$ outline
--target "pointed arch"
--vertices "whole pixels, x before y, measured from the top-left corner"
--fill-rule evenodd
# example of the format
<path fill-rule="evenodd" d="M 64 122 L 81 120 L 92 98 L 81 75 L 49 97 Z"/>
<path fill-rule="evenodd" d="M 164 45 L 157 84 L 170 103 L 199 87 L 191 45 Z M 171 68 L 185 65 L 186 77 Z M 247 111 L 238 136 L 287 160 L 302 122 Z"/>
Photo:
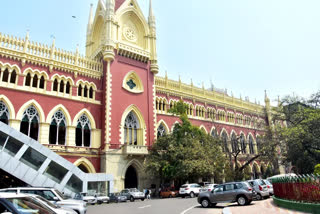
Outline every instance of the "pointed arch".
<path fill-rule="evenodd" d="M 204 131 L 207 135 L 208 133 L 204 125 L 200 125 L 199 129 L 200 128 L 201 130 L 205 130 Z"/>
<path fill-rule="evenodd" d="M 92 163 L 86 158 L 82 157 L 82 158 L 76 160 L 73 164 L 78 167 L 81 165 L 85 166 L 87 168 L 89 173 L 96 173 L 96 170 Z"/>
<path fill-rule="evenodd" d="M 121 178 L 124 179 L 125 179 L 126 172 L 129 167 L 132 166 L 135 168 L 138 173 L 137 172 L 138 179 L 139 181 L 139 177 L 143 172 L 143 164 L 141 164 L 138 160 L 134 159 L 130 160 L 123 168 L 121 174 Z"/>
<path fill-rule="evenodd" d="M 41 106 L 36 100 L 32 99 L 33 100 L 30 100 L 21 106 L 17 114 L 16 119 L 18 120 L 22 120 L 23 114 L 26 109 L 30 106 L 33 105 L 35 107 L 39 114 L 39 119 L 40 119 L 39 123 L 44 123 L 45 121 L 45 115 L 43 110 Z"/>
<path fill-rule="evenodd" d="M 173 132 L 175 125 L 175 124 L 179 124 L 179 122 L 177 121 L 175 121 L 172 126 L 171 128 L 171 132 Z"/>
<path fill-rule="evenodd" d="M 220 137 L 222 137 L 223 132 L 225 132 L 227 136 L 227 140 L 228 139 L 230 138 L 228 133 L 226 129 L 224 128 L 222 128 L 220 132 Z"/>
<path fill-rule="evenodd" d="M 160 130 L 158 130 L 161 124 L 164 128 L 164 130 L 167 135 L 170 131 L 170 130 L 168 126 L 165 121 L 161 119 L 158 123 L 157 126 L 157 137 L 158 135 L 158 131 Z"/>
<path fill-rule="evenodd" d="M 141 112 L 138 107 L 133 104 L 132 104 L 124 111 L 122 115 L 120 128 L 121 144 L 124 144 L 125 140 L 125 131 L 124 133 L 125 127 L 125 122 L 127 118 L 127 117 L 131 112 L 136 116 L 139 123 L 139 127 L 138 128 L 140 132 L 137 136 L 138 137 L 137 142 L 139 146 L 139 143 L 142 143 L 143 146 L 146 145 L 146 139 L 145 135 L 146 129 L 146 124 L 143 116 Z"/>
<path fill-rule="evenodd" d="M 61 104 L 58 105 L 51 109 L 51 110 L 48 114 L 46 119 L 46 123 L 51 123 L 52 116 L 58 111 L 61 110 L 64 114 L 66 118 L 67 122 L 66 126 L 71 126 L 72 121 L 69 112 L 66 108 L 66 107 Z"/>
<path fill-rule="evenodd" d="M 90 122 L 91 128 L 92 129 L 96 129 L 96 123 L 94 118 L 88 109 L 83 109 L 77 113 L 74 118 L 72 124 L 72 126 L 76 127 L 77 126 L 77 122 L 81 115 L 82 116 L 84 113 L 88 118 Z"/>
<path fill-rule="evenodd" d="M 122 85 L 122 89 L 123 88 L 128 91 L 134 93 L 142 93 L 144 91 L 144 87 L 141 79 L 138 74 L 134 71 L 131 71 L 127 73 L 123 79 Z"/>
<path fill-rule="evenodd" d="M 210 135 L 213 137 L 216 137 L 218 134 L 216 128 L 213 126 L 212 126 L 210 131 Z"/>
<path fill-rule="evenodd" d="M 15 113 L 15 109 L 13 105 L 9 99 L 4 95 L 1 94 L 0 97 L 0 101 L 4 101 L 2 102 L 7 106 L 9 113 L 9 120 L 15 119 L 16 117 Z"/>

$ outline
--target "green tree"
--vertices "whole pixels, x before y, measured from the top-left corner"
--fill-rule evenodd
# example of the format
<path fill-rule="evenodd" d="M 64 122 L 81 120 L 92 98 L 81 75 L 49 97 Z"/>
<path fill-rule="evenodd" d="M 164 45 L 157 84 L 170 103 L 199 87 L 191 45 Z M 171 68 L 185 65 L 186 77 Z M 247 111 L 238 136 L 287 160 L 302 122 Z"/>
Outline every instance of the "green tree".
<path fill-rule="evenodd" d="M 316 174 L 320 175 L 320 164 L 317 164 L 314 169 L 314 174 Z"/>
<path fill-rule="evenodd" d="M 284 158 L 283 161 L 287 164 L 291 163 L 296 172 L 302 174 L 312 173 L 314 169 L 313 166 L 320 162 L 320 92 L 318 92 L 306 100 L 295 96 L 289 96 L 283 99 L 280 114 L 278 114 L 279 120 L 277 121 L 287 121 L 287 127 L 279 126 L 279 122 L 274 124 L 280 130 L 278 133 L 281 139 L 285 144 L 285 149 L 282 150 Z"/>
<path fill-rule="evenodd" d="M 186 114 L 186 106 L 181 100 L 177 105 L 169 110 L 169 112 L 175 115 L 179 115 L 180 120 L 181 122 L 175 125 L 172 133 L 160 137 L 155 141 L 145 162 L 147 171 L 160 177 L 161 182 L 167 182 L 175 180 L 185 181 L 187 180 L 191 181 L 201 177 L 212 177 L 221 176 L 225 162 L 224 156 L 221 150 L 219 139 L 216 139 L 205 133 L 197 127 L 192 125 Z"/>

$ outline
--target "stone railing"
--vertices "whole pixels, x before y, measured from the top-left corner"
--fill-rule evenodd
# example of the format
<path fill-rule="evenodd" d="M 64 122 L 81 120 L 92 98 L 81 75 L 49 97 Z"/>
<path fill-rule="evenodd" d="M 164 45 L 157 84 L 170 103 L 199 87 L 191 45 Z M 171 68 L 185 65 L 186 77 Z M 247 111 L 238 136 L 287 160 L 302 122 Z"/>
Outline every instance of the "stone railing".
<path fill-rule="evenodd" d="M 191 83 L 190 85 L 182 83 L 179 79 L 179 81 L 170 80 L 166 77 L 162 77 L 156 76 L 155 80 L 155 84 L 157 92 L 169 93 L 173 95 L 197 99 L 206 101 L 210 103 L 210 101 L 217 104 L 221 103 L 222 104 L 226 104 L 232 106 L 236 106 L 248 110 L 262 112 L 263 106 L 258 104 L 247 101 L 230 96 L 226 93 L 223 93 L 220 89 L 219 91 L 215 90 L 208 90 L 203 87 L 202 88 L 196 87 Z"/>
<path fill-rule="evenodd" d="M 123 153 L 129 155 L 147 155 L 148 153 L 148 148 L 147 146 L 131 145 L 127 145 L 127 144 L 123 146 Z"/>
<path fill-rule="evenodd" d="M 99 61 L 88 58 L 80 55 L 78 49 L 74 52 L 69 52 L 55 47 L 55 40 L 50 47 L 46 45 L 35 42 L 29 41 L 29 37 L 28 33 L 25 39 L 17 38 L 12 36 L 6 35 L 2 35 L 0 32 L 0 54 L 1 56 L 20 60 L 22 64 L 29 63 L 40 65 L 48 67 L 51 72 L 54 69 L 60 70 L 68 72 L 72 72 L 75 76 L 80 75 L 89 77 L 94 78 L 101 78 L 103 69 L 103 64 Z"/>

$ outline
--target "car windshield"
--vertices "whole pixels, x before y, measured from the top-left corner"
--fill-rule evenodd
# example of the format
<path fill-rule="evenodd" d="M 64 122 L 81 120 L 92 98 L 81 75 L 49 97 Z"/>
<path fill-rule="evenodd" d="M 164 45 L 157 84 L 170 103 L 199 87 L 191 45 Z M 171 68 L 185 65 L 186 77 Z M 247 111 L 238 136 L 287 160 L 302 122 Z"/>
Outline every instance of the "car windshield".
<path fill-rule="evenodd" d="M 7 198 L 7 200 L 11 202 L 16 209 L 20 212 L 24 214 L 55 214 L 55 212 L 54 212 L 43 205 L 34 199 L 33 199 L 30 197 L 19 197 L 15 198 Z"/>
<path fill-rule="evenodd" d="M 60 197 L 64 200 L 66 200 L 70 198 L 70 197 L 63 195 L 59 190 L 55 190 L 55 191 L 59 196 Z"/>
<path fill-rule="evenodd" d="M 60 208 L 58 206 L 52 203 L 46 199 L 38 195 L 34 197 L 36 197 L 36 198 L 42 201 L 48 206 L 54 209 Z"/>
<path fill-rule="evenodd" d="M 258 184 L 261 185 L 266 185 L 264 181 L 262 180 L 257 180 Z"/>
<path fill-rule="evenodd" d="M 134 188 L 130 189 L 131 192 L 139 192 L 138 189 Z"/>
<path fill-rule="evenodd" d="M 185 188 L 189 186 L 187 185 L 182 185 L 181 188 Z"/>
<path fill-rule="evenodd" d="M 268 180 L 264 180 L 264 182 L 268 185 L 272 185 Z"/>
<path fill-rule="evenodd" d="M 211 184 L 207 184 L 203 187 L 205 188 L 209 188 L 213 185 Z"/>

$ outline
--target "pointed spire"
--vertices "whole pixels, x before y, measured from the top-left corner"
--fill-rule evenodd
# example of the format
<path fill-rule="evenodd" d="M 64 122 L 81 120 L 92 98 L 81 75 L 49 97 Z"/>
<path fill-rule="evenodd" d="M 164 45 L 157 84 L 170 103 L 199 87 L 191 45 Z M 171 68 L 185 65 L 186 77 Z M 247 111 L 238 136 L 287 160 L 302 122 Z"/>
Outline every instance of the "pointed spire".
<path fill-rule="evenodd" d="M 148 21 L 149 25 L 151 28 L 155 28 L 155 18 L 152 7 L 152 0 L 150 0 L 149 5 L 149 12 Z"/>
<path fill-rule="evenodd" d="M 149 17 L 154 17 L 153 13 L 152 4 L 152 0 L 150 0 L 149 3 Z"/>
<path fill-rule="evenodd" d="M 91 33 L 93 21 L 93 4 L 90 4 L 90 10 L 88 22 L 87 29 L 87 34 L 89 35 Z"/>

